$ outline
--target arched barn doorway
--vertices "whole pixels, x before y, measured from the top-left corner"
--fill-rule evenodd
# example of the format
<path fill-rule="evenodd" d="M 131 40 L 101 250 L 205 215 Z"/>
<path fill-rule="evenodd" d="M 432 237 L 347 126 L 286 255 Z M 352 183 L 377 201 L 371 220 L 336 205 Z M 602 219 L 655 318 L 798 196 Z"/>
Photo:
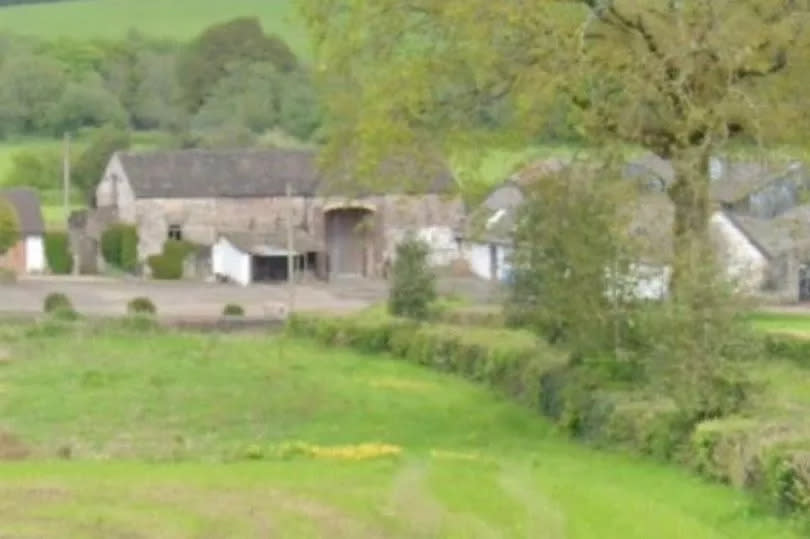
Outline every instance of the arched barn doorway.
<path fill-rule="evenodd" d="M 328 210 L 325 215 L 326 235 L 329 273 L 329 277 L 362 277 L 369 276 L 371 268 L 372 247 L 370 226 L 374 215 L 373 211 L 367 208 L 357 207 L 343 207 Z"/>

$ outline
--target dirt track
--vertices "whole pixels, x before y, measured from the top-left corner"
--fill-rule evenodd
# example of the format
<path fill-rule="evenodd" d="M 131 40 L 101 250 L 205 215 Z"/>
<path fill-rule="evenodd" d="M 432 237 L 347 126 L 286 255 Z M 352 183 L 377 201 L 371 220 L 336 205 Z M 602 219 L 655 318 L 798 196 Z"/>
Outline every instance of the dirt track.
<path fill-rule="evenodd" d="M 225 304 L 236 303 L 244 307 L 247 315 L 254 317 L 274 315 L 288 303 L 289 291 L 285 285 L 259 285 L 248 287 L 224 284 L 181 282 L 163 282 L 98 278 L 43 277 L 39 278 L 25 278 L 14 284 L 0 285 L 0 312 L 17 313 L 30 313 L 41 312 L 44 298 L 51 292 L 66 293 L 80 313 L 99 316 L 124 315 L 127 303 L 134 297 L 143 296 L 150 298 L 157 307 L 159 314 L 170 317 L 214 317 L 220 315 Z M 369 281 L 357 281 L 330 285 L 318 283 L 296 286 L 295 311 L 310 311 L 349 312 L 363 308 L 385 296 L 386 290 L 385 283 Z"/>

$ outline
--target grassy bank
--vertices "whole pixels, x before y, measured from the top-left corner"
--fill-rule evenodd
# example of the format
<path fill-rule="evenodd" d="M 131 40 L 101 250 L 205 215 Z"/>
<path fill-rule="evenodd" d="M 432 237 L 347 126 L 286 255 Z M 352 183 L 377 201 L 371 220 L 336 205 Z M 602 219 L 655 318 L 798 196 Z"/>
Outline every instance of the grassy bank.
<path fill-rule="evenodd" d="M 279 35 L 299 54 L 309 55 L 307 38 L 302 22 L 298 17 L 296 5 L 292 0 L 233 0 L 226 2 L 215 0 L 139 0 L 135 2 L 128 0 L 74 0 L 55 3 L 34 4 L 0 8 L 0 30 L 46 38 L 68 37 L 81 39 L 94 38 L 121 38 L 132 29 L 152 37 L 188 40 L 212 24 L 242 16 L 257 16 L 267 32 Z"/>
<path fill-rule="evenodd" d="M 365 355 L 288 338 L 190 336 L 177 334 L 89 333 L 7 327 L 0 329 L 3 341 L 0 375 L 0 429 L 5 430 L 5 450 L 14 445 L 29 452 L 28 460 L 0 465 L 0 513 L 4 534 L 54 537 L 75 534 L 99 538 L 160 528 L 164 537 L 263 537 L 277 534 L 294 537 L 375 537 L 722 538 L 798 538 L 787 523 L 755 512 L 748 497 L 721 486 L 707 484 L 676 469 L 624 456 L 597 452 L 571 443 L 531 410 L 505 400 L 481 386 L 382 355 Z M 520 336 L 511 345 L 516 351 L 528 343 Z"/>

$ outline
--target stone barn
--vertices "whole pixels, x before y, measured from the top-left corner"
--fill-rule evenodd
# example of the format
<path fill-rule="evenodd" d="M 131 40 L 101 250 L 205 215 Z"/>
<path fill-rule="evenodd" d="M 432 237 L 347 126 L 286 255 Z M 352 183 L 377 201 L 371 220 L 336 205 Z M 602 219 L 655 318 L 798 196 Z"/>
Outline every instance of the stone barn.
<path fill-rule="evenodd" d="M 312 273 L 323 278 L 349 276 L 378 277 L 393 256 L 395 245 L 406 232 L 415 232 L 429 241 L 434 260 L 443 260 L 454 250 L 453 229 L 463 216 L 463 205 L 456 193 L 455 181 L 447 166 L 418 167 L 425 175 L 416 182 L 410 179 L 414 174 L 414 163 L 382 166 L 380 188 L 360 191 L 344 179 L 332 182 L 316 167 L 316 154 L 310 150 L 254 149 L 227 151 L 190 150 L 146 153 L 118 152 L 112 157 L 96 190 L 95 203 L 99 211 L 114 211 L 120 221 L 135 224 L 139 235 L 138 253 L 140 261 L 160 252 L 166 239 L 179 239 L 210 247 L 220 246 L 219 253 L 238 251 L 251 257 L 249 279 L 242 273 L 237 281 L 273 280 L 282 273 L 277 258 L 287 251 L 286 236 L 288 219 L 293 225 L 297 256 Z M 212 265 L 216 274 L 221 258 L 212 248 Z"/>

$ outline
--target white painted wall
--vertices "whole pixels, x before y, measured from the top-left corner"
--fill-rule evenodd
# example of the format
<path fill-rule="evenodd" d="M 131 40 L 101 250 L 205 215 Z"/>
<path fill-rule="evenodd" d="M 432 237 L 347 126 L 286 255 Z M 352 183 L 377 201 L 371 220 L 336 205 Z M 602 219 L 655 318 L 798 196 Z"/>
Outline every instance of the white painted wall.
<path fill-rule="evenodd" d="M 724 262 L 727 276 L 740 292 L 757 293 L 765 282 L 768 262 L 763 254 L 733 222 L 722 212 L 715 212 L 710 221 L 711 232 L 720 243 L 720 248 L 722 252 L 718 254 Z"/>
<path fill-rule="evenodd" d="M 42 236 L 27 236 L 25 239 L 25 250 L 26 272 L 29 273 L 39 273 L 44 272 L 46 266 L 45 261 L 44 244 Z"/>
<path fill-rule="evenodd" d="M 225 277 L 232 281 L 245 286 L 249 285 L 252 281 L 252 257 L 236 248 L 225 238 L 220 238 L 214 245 L 212 249 L 212 267 L 214 275 Z"/>
<path fill-rule="evenodd" d="M 464 242 L 461 247 L 461 257 L 466 261 L 474 275 L 482 279 L 490 280 L 494 277 L 491 275 L 492 263 L 491 259 L 492 253 L 489 243 L 473 242 Z M 495 278 L 500 281 L 505 280 L 511 271 L 511 247 L 505 246 L 500 244 L 496 244 L 495 249 L 495 255 L 497 260 L 497 264 L 496 268 L 497 272 Z"/>
<path fill-rule="evenodd" d="M 458 257 L 458 248 L 453 228 L 448 226 L 436 226 L 432 227 L 425 227 L 414 230 L 399 228 L 386 230 L 386 255 L 393 260 L 397 245 L 406 237 L 409 232 L 415 234 L 417 238 L 425 242 L 429 248 L 429 264 L 436 266 L 448 265 Z"/>

